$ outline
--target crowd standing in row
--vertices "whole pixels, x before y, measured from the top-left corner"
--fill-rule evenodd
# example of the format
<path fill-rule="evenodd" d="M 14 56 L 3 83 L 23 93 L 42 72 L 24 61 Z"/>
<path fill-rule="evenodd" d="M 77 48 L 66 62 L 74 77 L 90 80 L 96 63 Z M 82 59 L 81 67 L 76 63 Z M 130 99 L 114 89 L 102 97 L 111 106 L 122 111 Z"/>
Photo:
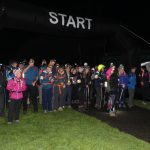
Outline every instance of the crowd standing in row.
<path fill-rule="evenodd" d="M 23 105 L 23 112 L 25 115 L 28 111 L 28 106 L 31 101 L 32 103 L 34 113 L 38 112 L 38 103 L 42 104 L 43 112 L 46 113 L 50 112 L 63 111 L 64 108 L 71 108 L 72 104 L 74 103 L 78 104 L 78 108 L 89 109 L 90 103 L 95 99 L 94 107 L 97 109 L 105 108 L 111 116 L 115 114 L 117 108 L 126 107 L 132 108 L 134 99 L 135 87 L 137 83 L 136 74 L 136 67 L 131 67 L 130 72 L 126 73 L 123 65 L 121 64 L 117 67 L 112 63 L 107 67 L 102 64 L 92 68 L 85 63 L 81 66 L 76 65 L 72 66 L 68 64 L 61 66 L 57 63 L 55 59 L 51 59 L 49 63 L 47 64 L 46 60 L 43 60 L 40 67 L 35 66 L 35 62 L 34 59 L 30 59 L 28 63 L 22 62 L 18 64 L 16 61 L 11 61 L 9 65 L 5 69 L 0 71 L 0 115 L 2 116 L 7 105 L 8 111 L 8 124 L 10 124 L 14 121 L 19 122 L 19 116 L 20 112 L 21 104 Z M 141 71 L 139 75 L 140 82 L 143 92 L 143 98 L 146 98 L 146 93 L 149 89 L 149 74 L 145 67 L 141 67 Z M 129 97 L 127 102 L 125 99 L 125 93 L 128 89 Z"/>

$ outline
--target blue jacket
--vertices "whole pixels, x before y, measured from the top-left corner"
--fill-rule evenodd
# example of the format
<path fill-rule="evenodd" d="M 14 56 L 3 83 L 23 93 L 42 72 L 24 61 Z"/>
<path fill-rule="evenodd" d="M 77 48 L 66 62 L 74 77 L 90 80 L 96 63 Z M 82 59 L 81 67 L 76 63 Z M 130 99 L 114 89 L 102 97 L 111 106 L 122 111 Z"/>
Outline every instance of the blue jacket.
<path fill-rule="evenodd" d="M 97 72 L 94 74 L 99 76 L 97 77 L 99 78 L 95 78 L 94 81 L 94 86 L 96 87 L 100 87 L 101 86 L 101 82 L 102 84 L 105 80 L 105 78 L 104 74 Z"/>
<path fill-rule="evenodd" d="M 129 73 L 128 76 L 128 81 L 129 79 L 128 85 L 128 89 L 135 89 L 136 83 L 136 75 L 132 73 Z"/>
<path fill-rule="evenodd" d="M 49 89 L 53 87 L 53 82 L 52 73 L 49 73 L 45 70 L 41 73 L 40 78 L 40 83 L 42 84 L 42 88 L 45 89 Z"/>
<path fill-rule="evenodd" d="M 27 85 L 33 85 L 31 84 L 35 81 L 39 74 L 39 71 L 37 67 L 35 66 L 31 67 L 25 72 L 25 80 Z"/>
<path fill-rule="evenodd" d="M 124 74 L 123 74 L 119 76 L 119 85 L 120 85 L 124 84 L 126 88 L 128 85 L 128 76 Z"/>

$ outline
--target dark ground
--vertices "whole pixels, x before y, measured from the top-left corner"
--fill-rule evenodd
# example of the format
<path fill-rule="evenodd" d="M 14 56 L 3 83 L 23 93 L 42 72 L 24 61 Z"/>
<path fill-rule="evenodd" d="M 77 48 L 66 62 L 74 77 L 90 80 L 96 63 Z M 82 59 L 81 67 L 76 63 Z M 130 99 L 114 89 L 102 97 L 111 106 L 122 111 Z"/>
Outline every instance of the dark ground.
<path fill-rule="evenodd" d="M 124 109 L 117 110 L 116 116 L 114 117 L 109 116 L 109 114 L 105 111 L 99 110 L 95 110 L 93 107 L 86 111 L 84 111 L 82 112 L 88 115 L 96 118 L 102 121 L 115 128 L 117 128 L 121 131 L 129 134 L 135 136 L 135 137 L 148 142 L 150 143 L 150 110 L 145 109 L 134 106 L 136 107 L 131 108 L 133 109 Z"/>

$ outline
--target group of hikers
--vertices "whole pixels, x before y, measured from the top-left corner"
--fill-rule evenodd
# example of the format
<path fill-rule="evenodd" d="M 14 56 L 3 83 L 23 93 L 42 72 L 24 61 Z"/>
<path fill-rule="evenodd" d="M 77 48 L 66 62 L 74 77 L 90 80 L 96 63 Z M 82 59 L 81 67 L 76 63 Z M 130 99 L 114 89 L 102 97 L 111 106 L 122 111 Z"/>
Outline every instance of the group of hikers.
<path fill-rule="evenodd" d="M 28 113 L 29 106 L 32 102 L 33 110 L 36 114 L 38 112 L 39 104 L 42 104 L 43 113 L 47 113 L 59 111 L 62 111 L 66 108 L 71 108 L 75 104 L 77 105 L 79 110 L 83 109 L 88 110 L 91 103 L 94 103 L 94 108 L 99 109 L 97 110 L 105 109 L 111 116 L 115 116 L 116 109 L 125 107 L 132 108 L 134 104 L 133 102 L 134 98 L 135 88 L 137 83 L 136 66 L 131 67 L 129 73 L 125 73 L 125 67 L 121 64 L 117 66 L 111 62 L 109 66 L 106 66 L 102 64 L 97 65 L 92 68 L 86 62 L 82 65 L 73 65 L 69 64 L 61 65 L 57 63 L 55 59 L 50 59 L 49 63 L 44 59 L 39 67 L 35 66 L 35 60 L 31 58 L 28 62 L 25 61 L 18 63 L 14 60 L 10 61 L 9 65 L 4 68 L 2 64 L 0 67 L 0 116 L 4 116 L 6 114 L 6 110 L 8 110 L 7 123 L 10 124 L 14 121 L 18 123 L 20 120 L 19 116 L 21 107 L 22 106 L 23 110 L 23 114 Z M 138 77 L 141 88 L 143 92 L 143 99 L 149 89 L 149 74 L 145 66 L 143 66 Z M 127 101 L 125 94 L 127 90 L 129 96 Z"/>

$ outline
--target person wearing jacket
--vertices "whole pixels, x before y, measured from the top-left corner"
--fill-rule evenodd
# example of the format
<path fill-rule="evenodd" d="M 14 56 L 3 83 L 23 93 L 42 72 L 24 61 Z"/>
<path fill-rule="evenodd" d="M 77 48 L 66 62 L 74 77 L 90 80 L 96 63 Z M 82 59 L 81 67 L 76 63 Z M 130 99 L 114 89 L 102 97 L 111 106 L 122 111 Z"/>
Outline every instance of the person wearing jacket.
<path fill-rule="evenodd" d="M 54 76 L 54 97 L 53 101 L 54 99 L 53 107 L 54 111 L 59 110 L 59 111 L 63 111 L 63 109 L 65 105 L 65 99 L 64 99 L 66 87 L 67 81 L 67 77 L 65 71 L 63 67 L 59 67 L 58 71 L 57 72 Z"/>
<path fill-rule="evenodd" d="M 116 109 L 115 111 L 116 104 L 118 97 L 118 72 L 115 68 L 115 70 L 112 70 L 112 72 L 110 76 L 109 81 L 110 87 L 109 98 L 107 106 L 109 106 L 107 108 L 109 112 L 110 117 L 111 116 L 115 116 Z"/>
<path fill-rule="evenodd" d="M 95 108 L 97 109 L 101 109 L 101 106 L 103 98 L 103 86 L 105 79 L 104 70 L 105 66 L 103 64 L 99 64 L 101 65 L 98 65 L 98 71 L 95 72 L 94 86 L 96 91 L 96 101 Z"/>
<path fill-rule="evenodd" d="M 39 68 L 39 76 L 40 76 L 42 72 L 43 74 L 43 72 L 47 67 L 47 61 L 44 59 L 43 59 Z M 39 96 L 39 103 L 42 104 L 42 84 L 39 84 L 38 88 Z M 38 81 L 40 82 L 40 78 Z"/>
<path fill-rule="evenodd" d="M 150 99 L 149 96 L 149 92 L 150 88 L 149 90 L 150 81 L 150 77 L 148 72 L 146 68 L 146 66 L 142 66 L 141 69 L 141 71 L 139 75 L 141 88 L 142 88 L 142 95 L 144 102 L 146 99 L 146 101 Z"/>
<path fill-rule="evenodd" d="M 24 72 L 24 75 L 27 87 L 27 98 L 29 94 L 30 97 L 29 97 L 32 102 L 34 110 L 34 112 L 38 112 L 38 101 L 37 96 L 38 90 L 36 84 L 38 80 L 39 72 L 38 68 L 33 64 L 35 63 L 34 59 L 30 59 L 29 61 L 29 65 L 25 68 L 23 74 Z M 28 99 L 26 98 L 25 98 L 26 100 Z"/>
<path fill-rule="evenodd" d="M 20 107 L 22 98 L 23 98 L 23 94 L 22 92 L 26 90 L 26 86 L 25 81 L 22 77 L 21 72 L 20 70 L 17 70 L 14 72 L 15 76 L 14 78 L 8 81 L 7 85 L 7 89 L 9 92 L 9 100 L 10 98 L 8 113 L 8 124 L 11 124 L 13 121 L 14 118 L 17 123 L 19 122 Z"/>
<path fill-rule="evenodd" d="M 67 81 L 66 88 L 64 96 L 65 101 L 65 105 L 69 108 L 71 108 L 71 104 L 72 90 L 71 81 L 71 77 L 70 79 L 71 75 L 70 70 L 71 70 L 71 66 L 67 64 L 66 66 L 65 64 L 65 69 L 67 77 Z"/>
<path fill-rule="evenodd" d="M 5 89 L 6 79 L 4 74 L 1 68 L 0 69 L 0 117 L 4 116 L 5 102 L 5 92 L 4 94 L 5 90 L 4 92 Z"/>
<path fill-rule="evenodd" d="M 128 77 L 124 69 L 124 66 L 121 64 L 118 69 L 119 77 L 119 83 L 118 81 L 119 89 L 119 95 L 118 104 L 119 108 L 122 107 L 126 107 L 125 102 L 125 92 L 127 88 L 128 84 Z"/>
<path fill-rule="evenodd" d="M 5 74 L 7 82 L 10 80 L 15 77 L 14 72 L 17 68 L 17 61 L 15 60 L 10 60 L 9 63 L 8 67 L 7 65 L 5 69 Z M 9 96 L 9 92 L 6 88 L 5 93 L 5 99 L 6 105 L 8 108 Z"/>
<path fill-rule="evenodd" d="M 52 104 L 53 88 L 53 82 L 54 80 L 52 76 L 52 68 L 48 66 L 44 71 L 43 69 L 43 71 L 40 75 L 40 83 L 42 86 L 42 104 L 44 113 L 47 113 L 47 111 L 50 112 L 52 111 Z"/>
<path fill-rule="evenodd" d="M 129 108 L 133 107 L 133 103 L 135 90 L 136 82 L 136 73 L 135 75 L 136 68 L 135 67 L 131 67 L 131 70 L 129 74 L 128 75 L 128 91 L 129 95 L 128 104 Z"/>

